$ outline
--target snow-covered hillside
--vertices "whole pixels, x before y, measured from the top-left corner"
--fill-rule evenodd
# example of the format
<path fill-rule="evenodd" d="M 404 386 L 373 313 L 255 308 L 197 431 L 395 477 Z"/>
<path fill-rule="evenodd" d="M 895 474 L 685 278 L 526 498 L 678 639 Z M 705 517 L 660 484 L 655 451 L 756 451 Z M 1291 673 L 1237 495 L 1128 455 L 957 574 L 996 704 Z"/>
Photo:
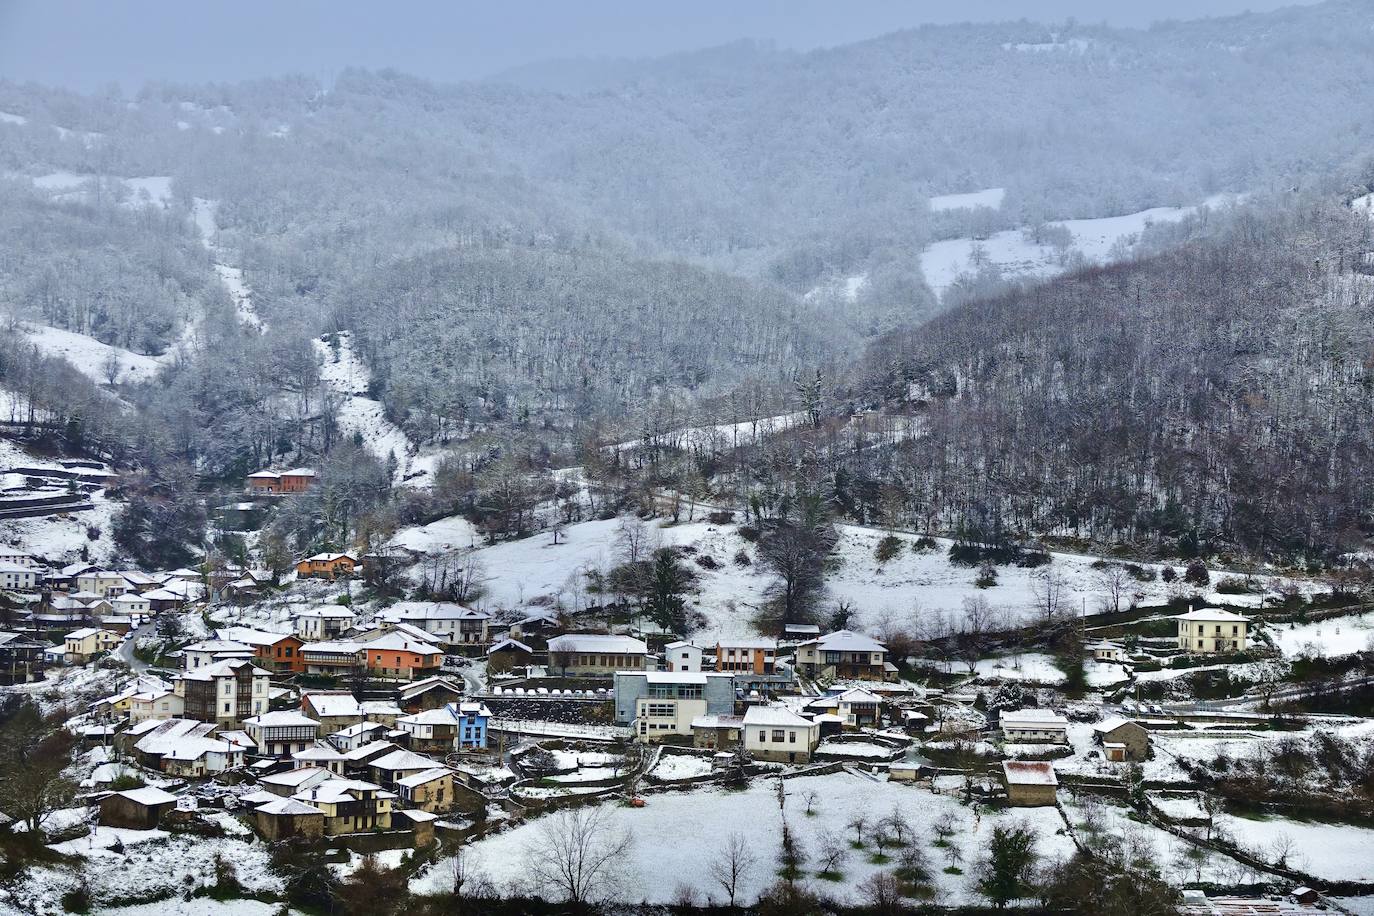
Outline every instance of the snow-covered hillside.
<path fill-rule="evenodd" d="M 137 354 L 129 350 L 105 344 L 89 336 L 43 325 L 24 323 L 21 328 L 26 337 L 45 354 L 64 358 L 95 383 L 103 385 L 109 382 L 112 368 L 116 384 L 149 381 L 161 367 L 161 361 L 156 357 Z"/>
<path fill-rule="evenodd" d="M 316 339 L 313 343 L 321 361 L 320 375 L 323 382 L 340 400 L 337 414 L 339 426 L 348 434 L 360 433 L 364 446 L 376 457 L 384 460 L 393 455 L 397 462 L 395 483 L 424 488 L 432 484 L 434 471 L 439 456 L 435 454 L 422 454 L 401 429 L 387 419 L 383 405 L 378 401 L 367 396 L 371 376 L 369 370 L 353 351 L 351 333 L 338 334 L 338 352 L 326 341 Z"/>
<path fill-rule="evenodd" d="M 1100 218 L 1068 220 L 1053 224 L 1068 229 L 1072 240 L 1067 249 L 1033 241 L 1022 229 L 1000 231 L 984 239 L 962 238 L 934 242 L 921 253 L 920 265 L 927 282 L 935 293 L 942 296 L 962 275 L 976 273 L 984 266 L 996 266 L 1005 276 L 1052 277 L 1066 270 L 1077 255 L 1092 263 L 1107 263 L 1119 246 L 1131 246 L 1150 224 L 1179 221 L 1197 212 L 1200 207 L 1157 207 L 1129 214 Z M 1204 201 L 1202 207 L 1219 207 L 1230 198 L 1222 194 Z"/>
<path fill-rule="evenodd" d="M 877 632 L 893 622 L 908 627 L 963 619 L 965 599 L 983 597 L 1008 624 L 1027 623 L 1036 612 L 1035 571 L 1013 567 L 999 567 L 997 584 L 984 589 L 975 586 L 976 570 L 949 562 L 949 540 L 937 539 L 937 549 L 919 553 L 910 548 L 915 536 L 901 535 L 903 548 L 897 557 L 879 566 L 874 555 L 883 531 L 842 524 L 834 568 L 827 577 L 826 609 L 843 600 L 852 606 L 854 626 Z M 556 546 L 548 533 L 476 549 L 488 577 L 482 605 L 495 610 L 523 607 L 539 599 L 558 599 L 571 608 L 584 598 L 583 583 L 587 570 L 608 570 L 621 561 L 617 547 L 620 519 L 583 522 L 564 529 Z M 703 636 L 742 635 L 753 632 L 753 622 L 773 579 L 757 561 L 756 547 L 738 534 L 737 525 L 698 521 L 670 526 L 650 522 L 649 535 L 654 546 L 684 546 L 693 548 L 688 561 L 699 578 L 699 590 L 689 603 L 708 620 Z M 1050 568 L 1062 579 L 1061 606 L 1067 611 L 1098 612 L 1109 591 L 1093 556 L 1056 553 Z M 425 536 L 422 529 L 406 529 L 396 540 L 415 550 L 435 552 L 465 546 L 471 539 L 461 520 L 452 520 L 452 537 Z M 1166 583 L 1157 576 L 1154 582 L 1131 582 L 1126 601 L 1161 605 L 1183 587 Z M 709 555 L 717 568 L 707 569 L 695 561 Z M 740 566 L 734 558 L 742 552 L 751 562 Z M 1161 567 L 1144 564 L 1157 573 Z"/>

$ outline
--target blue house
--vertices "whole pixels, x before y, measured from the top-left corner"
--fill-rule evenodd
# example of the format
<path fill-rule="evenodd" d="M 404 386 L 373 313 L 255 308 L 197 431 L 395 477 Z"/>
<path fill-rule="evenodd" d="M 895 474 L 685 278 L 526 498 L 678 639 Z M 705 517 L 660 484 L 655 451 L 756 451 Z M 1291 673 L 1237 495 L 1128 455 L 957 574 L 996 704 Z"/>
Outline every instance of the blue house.
<path fill-rule="evenodd" d="M 455 739 L 455 747 L 459 750 L 486 749 L 488 740 L 488 723 L 491 713 L 483 703 L 472 701 L 462 701 L 448 704 L 449 711 L 455 717 L 457 724 Z"/>

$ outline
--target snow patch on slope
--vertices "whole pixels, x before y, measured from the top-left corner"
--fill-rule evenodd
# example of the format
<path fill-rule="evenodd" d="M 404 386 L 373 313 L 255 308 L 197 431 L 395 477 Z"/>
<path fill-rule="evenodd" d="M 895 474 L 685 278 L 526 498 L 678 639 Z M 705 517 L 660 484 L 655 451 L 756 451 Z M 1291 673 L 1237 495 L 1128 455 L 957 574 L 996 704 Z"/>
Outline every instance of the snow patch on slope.
<path fill-rule="evenodd" d="M 201 237 L 202 243 L 215 259 L 213 266 L 215 272 L 228 291 L 235 305 L 237 317 L 241 323 L 258 331 L 266 330 L 266 325 L 256 311 L 253 303 L 251 290 L 245 281 L 242 268 L 224 263 L 225 253 L 213 240 L 217 229 L 216 214 L 219 202 L 195 197 L 192 208 L 192 217 Z"/>
<path fill-rule="evenodd" d="M 431 486 L 439 455 L 422 455 L 402 430 L 386 418 L 383 404 L 366 396 L 371 380 L 370 371 L 353 350 L 351 332 L 340 332 L 337 354 L 325 339 L 312 342 L 321 360 L 321 379 L 341 400 L 337 415 L 339 426 L 349 434 L 359 433 L 368 452 L 383 460 L 394 454 L 397 463 L 395 483 L 416 487 Z"/>
<path fill-rule="evenodd" d="M 1005 188 L 997 187 L 972 192 L 948 194 L 930 197 L 930 209 L 936 212 L 984 207 L 1000 210 L 1005 196 Z"/>
<path fill-rule="evenodd" d="M 1005 276 L 1025 276 L 1046 279 L 1064 272 L 1073 261 L 1075 253 L 1090 263 L 1107 263 L 1122 246 L 1134 245 L 1143 230 L 1152 224 L 1180 221 L 1197 212 L 1201 207 L 1155 207 L 1134 213 L 1102 218 L 1065 220 L 1054 224 L 1068 229 L 1072 240 L 1068 248 L 1033 242 L 1022 229 L 1000 231 L 985 239 L 963 238 L 944 240 L 929 245 L 921 254 L 920 265 L 928 284 L 940 297 L 963 276 L 975 274 L 984 266 L 995 267 Z M 1227 195 L 1218 195 L 1204 201 L 1202 207 L 1215 207 L 1233 199 Z"/>

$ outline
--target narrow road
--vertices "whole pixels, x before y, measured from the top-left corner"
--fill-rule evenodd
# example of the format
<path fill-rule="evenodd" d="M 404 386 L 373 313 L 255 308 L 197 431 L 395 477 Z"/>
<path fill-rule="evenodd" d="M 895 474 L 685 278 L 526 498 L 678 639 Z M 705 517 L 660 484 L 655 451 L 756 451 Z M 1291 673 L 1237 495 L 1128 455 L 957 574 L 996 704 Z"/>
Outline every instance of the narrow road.
<path fill-rule="evenodd" d="M 152 634 L 154 626 L 152 622 L 147 622 L 132 630 L 115 650 L 114 656 L 128 665 L 134 674 L 140 674 L 148 669 L 149 665 L 136 657 L 133 650 L 139 637 Z"/>

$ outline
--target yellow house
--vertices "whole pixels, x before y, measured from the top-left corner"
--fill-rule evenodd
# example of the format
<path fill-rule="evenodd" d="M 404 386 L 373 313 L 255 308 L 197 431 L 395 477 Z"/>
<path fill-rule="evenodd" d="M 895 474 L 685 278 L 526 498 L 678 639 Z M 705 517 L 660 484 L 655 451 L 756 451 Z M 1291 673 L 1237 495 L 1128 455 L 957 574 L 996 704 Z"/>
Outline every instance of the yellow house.
<path fill-rule="evenodd" d="M 391 829 L 393 803 L 396 795 L 372 783 L 350 779 L 330 779 L 293 796 L 297 800 L 320 810 L 324 815 L 324 833 L 331 836 Z"/>
<path fill-rule="evenodd" d="M 1248 618 L 1226 610 L 1205 608 L 1174 617 L 1178 624 L 1177 641 L 1178 648 L 1184 651 L 1196 653 L 1244 652 L 1248 646 Z"/>
<path fill-rule="evenodd" d="M 67 664 L 83 664 L 95 655 L 112 651 L 121 642 L 121 636 L 109 630 L 97 628 L 82 628 L 68 633 L 65 638 L 64 659 Z"/>

